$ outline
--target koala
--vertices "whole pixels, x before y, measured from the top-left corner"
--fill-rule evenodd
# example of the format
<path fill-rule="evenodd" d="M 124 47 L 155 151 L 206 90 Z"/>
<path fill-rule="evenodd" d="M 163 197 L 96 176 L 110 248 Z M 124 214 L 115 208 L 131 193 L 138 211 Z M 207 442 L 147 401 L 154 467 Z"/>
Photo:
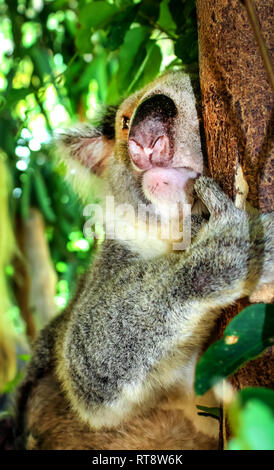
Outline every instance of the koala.
<path fill-rule="evenodd" d="M 88 126 L 64 132 L 57 139 L 59 154 L 65 160 L 69 179 L 87 201 L 94 190 L 100 195 L 106 226 L 106 236 L 89 271 L 80 284 L 77 293 L 67 308 L 44 328 L 38 339 L 24 379 L 18 391 L 16 419 L 16 444 L 18 448 L 38 449 L 218 449 L 218 421 L 197 414 L 196 403 L 216 406 L 210 392 L 203 397 L 194 397 L 193 386 L 196 362 L 210 341 L 216 320 L 222 309 L 266 283 L 273 281 L 273 214 L 262 215 L 254 211 L 250 214 L 237 208 L 212 179 L 208 177 L 202 151 L 196 103 L 190 76 L 180 71 L 165 74 L 128 98 L 115 110 L 110 110 L 97 127 Z M 186 245 L 182 244 L 183 235 L 191 222 L 191 237 Z M 112 211 L 107 211 L 106 195 L 112 198 Z M 148 235 L 147 226 L 152 227 L 153 236 Z M 107 227 L 107 218 L 111 216 L 111 227 Z M 91 220 L 95 225 L 101 213 Z M 176 229 L 167 231 L 173 225 Z"/>

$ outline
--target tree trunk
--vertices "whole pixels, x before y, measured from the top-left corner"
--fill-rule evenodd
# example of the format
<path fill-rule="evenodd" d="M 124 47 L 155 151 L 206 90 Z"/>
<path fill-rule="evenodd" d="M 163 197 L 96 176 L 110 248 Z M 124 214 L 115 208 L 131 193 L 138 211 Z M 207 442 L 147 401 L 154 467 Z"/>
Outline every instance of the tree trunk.
<path fill-rule="evenodd" d="M 57 308 L 54 299 L 56 292 L 57 276 L 52 261 L 47 241 L 45 235 L 45 224 L 42 215 L 37 209 L 31 208 L 29 218 L 24 222 L 25 242 L 25 254 L 29 273 L 31 280 L 29 302 L 30 308 L 34 316 L 35 323 L 38 330 L 44 327 L 52 318 L 57 312 Z"/>
<path fill-rule="evenodd" d="M 48 246 L 45 236 L 45 227 L 42 215 L 37 209 L 31 208 L 29 217 L 23 221 L 18 215 L 16 226 L 16 239 L 22 256 L 16 258 L 14 263 L 16 275 L 15 293 L 22 316 L 25 321 L 27 335 L 31 341 L 35 339 L 37 333 L 56 313 L 56 306 L 54 302 L 54 297 L 56 290 L 57 277 L 52 263 Z"/>
<path fill-rule="evenodd" d="M 211 175 L 230 197 L 241 200 L 241 191 L 246 194 L 248 189 L 247 201 L 264 212 L 274 211 L 273 168 L 273 110 L 273 96 L 269 80 L 245 6 L 238 0 L 197 0 L 197 7 L 199 42 L 200 79 L 201 85 L 204 127 L 209 170 Z M 273 356 L 269 350 L 264 356 L 249 363 L 234 375 L 231 382 L 236 389 L 248 386 L 271 386 L 273 363 Z M 273 56 L 273 0 L 253 0 L 263 37 L 269 52 Z M 247 299 L 243 299 L 238 305 L 224 312 L 218 326 L 220 336 L 232 317 L 248 304 Z M 269 301 L 273 298 L 273 286 L 267 286 L 263 296 L 254 296 L 254 300 Z M 228 430 L 225 424 L 224 429 L 226 435 Z M 225 434 L 222 438 L 226 440 Z"/>

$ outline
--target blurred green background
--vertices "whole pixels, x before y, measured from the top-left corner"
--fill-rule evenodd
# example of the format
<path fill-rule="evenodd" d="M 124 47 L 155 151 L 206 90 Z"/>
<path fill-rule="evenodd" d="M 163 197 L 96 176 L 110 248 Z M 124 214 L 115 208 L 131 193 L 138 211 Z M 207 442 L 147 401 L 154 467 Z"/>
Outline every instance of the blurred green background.
<path fill-rule="evenodd" d="M 32 208 L 39 210 L 45 224 L 44 231 L 45 239 L 50 249 L 51 261 L 57 276 L 55 303 L 58 309 L 65 307 L 75 288 L 75 282 L 85 270 L 95 248 L 94 240 L 85 240 L 82 231 L 84 222 L 81 203 L 63 179 L 64 169 L 54 161 L 50 145 L 53 131 L 67 127 L 76 122 L 95 119 L 99 108 L 117 104 L 123 98 L 148 82 L 164 70 L 197 62 L 197 33 L 195 4 L 193 0 L 136 1 L 130 0 L 104 1 L 24 0 L 0 1 L 0 53 L 1 57 L 0 76 L 0 143 L 1 159 L 5 161 L 11 181 L 10 186 L 9 209 L 19 248 L 25 258 L 31 257 L 24 248 L 25 241 L 20 239 L 27 221 L 37 215 Z M 27 329 L 19 310 L 31 308 L 35 323 L 26 330 L 31 337 L 43 323 L 35 306 L 20 305 L 24 286 L 20 285 L 20 267 L 11 261 L 4 270 L 9 278 L 10 294 L 12 301 L 8 312 L 17 330 L 22 333 Z M 35 221 L 31 229 L 41 231 L 41 222 Z M 32 275 L 25 265 L 24 280 Z M 13 282 L 17 283 L 19 294 L 12 288 Z M 48 269 L 41 265 L 41 270 Z"/>

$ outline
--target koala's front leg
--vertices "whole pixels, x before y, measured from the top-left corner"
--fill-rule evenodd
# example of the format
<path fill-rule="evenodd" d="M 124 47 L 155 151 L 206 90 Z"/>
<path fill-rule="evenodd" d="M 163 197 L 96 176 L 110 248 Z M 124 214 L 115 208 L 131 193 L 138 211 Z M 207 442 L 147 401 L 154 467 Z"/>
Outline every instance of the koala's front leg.
<path fill-rule="evenodd" d="M 199 197 L 206 205 L 211 215 L 208 223 L 203 226 L 197 238 L 184 257 L 176 266 L 176 281 L 171 291 L 174 308 L 178 309 L 181 305 L 184 320 L 181 324 L 181 332 L 187 339 L 192 333 L 192 344 L 198 346 L 202 336 L 206 337 L 210 326 L 215 319 L 219 310 L 231 304 L 238 299 L 246 295 L 250 295 L 255 288 L 274 280 L 274 243 L 273 239 L 274 213 L 262 215 L 258 213 L 249 214 L 236 208 L 232 201 L 223 193 L 214 181 L 206 177 L 200 177 L 195 184 L 195 189 Z"/>
<path fill-rule="evenodd" d="M 254 210 L 249 214 L 243 210 L 237 209 L 233 203 L 220 189 L 214 181 L 206 177 L 200 177 L 195 184 L 195 189 L 199 197 L 206 205 L 211 215 L 209 223 L 205 226 L 193 248 L 197 255 L 197 249 L 206 244 L 207 252 L 216 258 L 217 269 L 220 272 L 224 289 L 227 285 L 231 287 L 233 283 L 242 280 L 245 286 L 242 295 L 250 294 L 254 288 L 274 280 L 274 241 L 273 237 L 274 221 L 274 213 L 262 214 Z"/>

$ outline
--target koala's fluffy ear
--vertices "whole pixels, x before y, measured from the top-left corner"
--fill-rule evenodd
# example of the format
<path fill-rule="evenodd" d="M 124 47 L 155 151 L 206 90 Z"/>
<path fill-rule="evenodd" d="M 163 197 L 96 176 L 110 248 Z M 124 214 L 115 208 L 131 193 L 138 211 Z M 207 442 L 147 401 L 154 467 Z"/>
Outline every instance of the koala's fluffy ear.
<path fill-rule="evenodd" d="M 66 168 L 66 176 L 69 182 L 72 183 L 74 189 L 83 200 L 86 201 L 93 197 L 94 193 L 98 192 L 98 183 L 104 178 L 101 178 L 108 164 L 108 160 L 114 148 L 114 136 L 106 135 L 100 130 L 92 126 L 84 125 L 84 126 L 71 129 L 60 134 L 55 139 L 55 143 L 56 153 L 59 160 L 64 161 Z"/>

